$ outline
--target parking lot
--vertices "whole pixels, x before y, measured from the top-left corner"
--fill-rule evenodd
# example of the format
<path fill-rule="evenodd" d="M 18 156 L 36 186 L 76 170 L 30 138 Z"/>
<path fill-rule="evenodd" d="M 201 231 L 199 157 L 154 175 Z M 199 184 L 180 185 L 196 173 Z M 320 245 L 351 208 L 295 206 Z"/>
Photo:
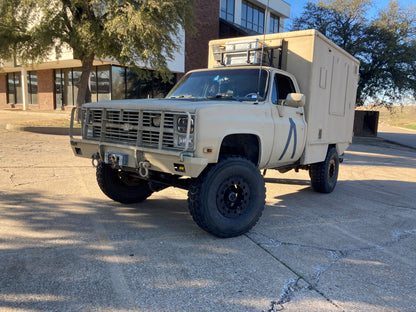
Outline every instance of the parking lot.
<path fill-rule="evenodd" d="M 233 239 L 218 239 L 202 231 L 193 221 L 187 210 L 187 193 L 181 189 L 169 188 L 153 195 L 142 204 L 126 205 L 113 202 L 102 194 L 95 181 L 95 172 L 90 160 L 73 157 L 68 136 L 10 130 L 0 127 L 0 311 L 269 311 L 416 311 L 416 151 L 375 138 L 359 138 L 348 150 L 340 169 L 339 183 L 331 195 L 312 192 L 307 172 L 281 174 L 270 169 L 265 177 L 267 190 L 266 208 L 259 222 L 248 234 Z"/>

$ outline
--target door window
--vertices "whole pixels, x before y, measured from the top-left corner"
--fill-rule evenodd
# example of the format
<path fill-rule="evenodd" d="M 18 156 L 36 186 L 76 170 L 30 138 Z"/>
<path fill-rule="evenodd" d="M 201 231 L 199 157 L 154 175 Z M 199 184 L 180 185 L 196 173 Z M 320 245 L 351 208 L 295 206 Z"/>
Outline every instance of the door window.
<path fill-rule="evenodd" d="M 296 91 L 292 81 L 290 77 L 283 75 L 279 74 L 275 74 L 272 92 L 272 103 L 275 104 L 283 104 L 284 106 L 284 102 L 286 99 L 288 94 L 291 93 L 295 93 Z"/>

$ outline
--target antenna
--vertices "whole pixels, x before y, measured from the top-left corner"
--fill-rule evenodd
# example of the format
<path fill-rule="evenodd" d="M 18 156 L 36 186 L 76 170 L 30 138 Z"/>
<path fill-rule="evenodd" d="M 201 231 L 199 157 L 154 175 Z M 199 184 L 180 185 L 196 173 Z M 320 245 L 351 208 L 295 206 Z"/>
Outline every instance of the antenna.
<path fill-rule="evenodd" d="M 264 50 L 265 40 L 267 25 L 267 17 L 269 9 L 269 0 L 267 2 L 265 13 L 264 16 L 264 20 L 263 39 L 261 53 L 260 61 L 260 65 L 258 79 L 257 93 L 256 102 L 253 104 L 258 104 L 259 95 L 260 89 L 260 85 L 262 69 L 263 61 Z"/>

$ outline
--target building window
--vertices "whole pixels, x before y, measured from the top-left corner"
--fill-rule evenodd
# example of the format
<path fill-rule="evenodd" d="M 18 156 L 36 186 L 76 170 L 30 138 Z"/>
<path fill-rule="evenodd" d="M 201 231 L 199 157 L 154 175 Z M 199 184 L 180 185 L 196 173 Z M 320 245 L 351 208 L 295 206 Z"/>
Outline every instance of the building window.
<path fill-rule="evenodd" d="M 270 33 L 277 33 L 279 32 L 280 24 L 280 19 L 279 17 L 272 14 L 271 13 L 270 20 Z"/>
<path fill-rule="evenodd" d="M 234 0 L 221 0 L 220 5 L 220 17 L 227 21 L 234 22 L 234 4 L 235 6 Z"/>
<path fill-rule="evenodd" d="M 159 76 L 152 71 L 144 70 L 144 69 L 137 72 L 131 69 L 127 68 L 125 76 L 126 78 L 126 91 L 125 98 L 132 99 L 155 98 L 162 98 L 166 96 L 177 80 L 174 74 L 169 80 L 164 82 Z"/>
<path fill-rule="evenodd" d="M 20 71 L 15 73 L 11 73 L 7 74 L 7 102 L 10 104 L 23 104 L 23 97 L 21 79 L 21 75 Z M 29 71 L 27 74 L 27 81 L 28 87 L 27 85 L 28 95 L 28 104 L 38 104 L 38 94 L 37 79 L 37 75 L 36 71 Z"/>
<path fill-rule="evenodd" d="M 102 66 L 98 67 L 95 67 L 93 71 L 91 71 L 90 77 L 91 95 L 91 99 L 93 102 L 100 101 L 111 100 L 110 81 L 110 66 Z"/>
<path fill-rule="evenodd" d="M 59 69 L 55 70 L 55 105 L 56 109 L 63 109 L 64 106 L 75 106 L 82 72 L 80 68 L 71 68 L 67 69 Z"/>
<path fill-rule="evenodd" d="M 117 66 L 112 66 L 111 69 L 111 98 L 112 100 L 116 100 L 125 99 L 126 97 L 126 85 L 125 81 L 126 75 L 126 68 Z"/>
<path fill-rule="evenodd" d="M 55 108 L 58 109 L 62 109 L 62 108 L 64 101 L 63 97 L 64 89 L 64 82 L 63 71 L 61 70 L 55 70 L 55 75 L 54 73 L 55 79 L 54 83 L 55 85 Z"/>
<path fill-rule="evenodd" d="M 264 21 L 265 13 L 264 9 L 252 4 L 247 1 L 243 0 L 242 3 L 242 10 L 241 25 L 246 28 L 250 30 L 252 30 L 259 33 L 263 33 L 264 31 Z"/>
<path fill-rule="evenodd" d="M 38 92 L 37 75 L 36 71 L 29 71 L 28 74 L 28 100 L 29 104 L 38 104 Z"/>
<path fill-rule="evenodd" d="M 21 80 L 20 73 L 10 73 L 8 74 L 7 75 L 7 100 L 9 104 L 12 104 L 23 103 L 22 93 Z"/>
<path fill-rule="evenodd" d="M 107 65 L 93 68 L 90 75 L 91 102 L 101 101 L 125 99 L 154 98 L 164 97 L 170 90 L 176 81 L 176 77 L 174 74 L 168 81 L 164 81 L 152 71 L 146 70 L 141 70 L 137 72 L 131 69 L 119 66 L 111 66 Z M 81 75 L 81 69 L 75 68 L 73 69 L 61 69 L 55 70 L 55 103 L 56 109 L 63 109 L 64 106 L 75 106 L 76 102 Z"/>

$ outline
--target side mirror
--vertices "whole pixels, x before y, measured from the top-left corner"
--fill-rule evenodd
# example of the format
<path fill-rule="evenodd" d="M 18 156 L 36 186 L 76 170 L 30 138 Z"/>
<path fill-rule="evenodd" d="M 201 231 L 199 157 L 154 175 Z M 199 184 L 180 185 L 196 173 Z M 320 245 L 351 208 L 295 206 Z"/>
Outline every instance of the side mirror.
<path fill-rule="evenodd" d="M 304 94 L 298 93 L 289 93 L 287 96 L 286 101 L 286 105 L 292 107 L 303 107 L 305 104 L 305 98 Z"/>

